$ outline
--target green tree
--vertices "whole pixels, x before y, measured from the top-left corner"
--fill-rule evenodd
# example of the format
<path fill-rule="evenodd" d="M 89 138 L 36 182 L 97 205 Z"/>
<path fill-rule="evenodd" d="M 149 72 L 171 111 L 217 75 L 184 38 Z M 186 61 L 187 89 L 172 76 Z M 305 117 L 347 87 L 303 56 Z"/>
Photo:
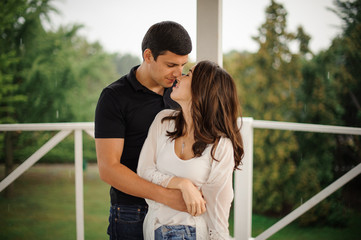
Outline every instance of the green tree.
<path fill-rule="evenodd" d="M 76 26 L 67 32 L 47 33 L 43 28 L 39 17 L 24 31 L 24 38 L 21 53 L 22 58 L 20 63 L 21 75 L 19 81 L 20 85 L 19 92 L 27 95 L 27 102 L 17 105 L 17 117 L 19 122 L 51 122 L 68 121 L 73 115 L 68 106 L 64 105 L 67 93 L 74 85 L 75 80 L 73 67 L 68 59 L 71 54 L 70 48 L 72 39 L 76 36 L 76 31 L 80 28 Z"/>
<path fill-rule="evenodd" d="M 113 61 L 113 55 L 106 53 L 98 43 L 89 43 L 82 37 L 78 37 L 78 30 L 83 26 L 77 25 L 62 27 L 55 31 L 45 31 L 42 24 L 47 18 L 48 12 L 54 10 L 50 5 L 50 1 L 9 1 L 1 2 L 4 6 L 3 18 L 1 18 L 6 24 L 0 26 L 5 30 L 0 39 L 1 47 L 5 50 L 1 54 L 1 67 L 0 79 L 2 86 L 0 91 L 8 95 L 0 94 L 1 102 L 1 112 L 7 110 L 7 114 L 1 113 L 1 118 L 11 116 L 12 122 L 28 123 L 33 122 L 58 122 L 81 121 L 93 121 L 95 106 L 101 90 L 108 84 L 118 78 Z M 0 139 L 0 146 L 5 148 L 0 157 L 10 163 L 7 159 L 23 160 L 33 153 L 36 146 L 41 146 L 53 133 L 22 133 L 20 136 L 17 132 L 14 136 Z M 68 155 L 64 156 L 63 152 L 53 158 L 61 161 L 64 157 L 70 160 Z M 9 84 L 3 84 L 4 75 Z M 52 154 L 57 154 L 55 149 L 48 157 Z M 68 151 L 71 155 L 72 148 Z M 7 173 L 11 172 L 10 166 Z"/>
<path fill-rule="evenodd" d="M 361 7 L 361 1 L 335 1 L 337 10 L 332 10 L 344 20 L 343 33 L 334 39 L 329 49 L 321 52 L 303 66 L 304 81 L 300 89 L 300 98 L 304 105 L 303 111 L 298 114 L 299 121 L 324 124 L 360 127 L 361 120 L 360 115 L 361 73 L 358 65 L 361 60 L 361 49 L 360 45 L 361 33 L 361 17 L 360 13 Z M 323 169 L 316 174 L 320 186 L 325 187 L 332 181 L 344 174 L 355 165 L 361 163 L 361 145 L 359 136 L 347 135 L 338 135 L 310 134 L 305 135 L 299 134 L 298 138 L 300 147 L 303 153 L 303 158 L 309 159 L 309 164 L 316 169 Z M 334 225 L 347 225 L 346 219 L 348 211 L 344 206 L 355 207 L 361 203 L 353 199 L 360 199 L 358 188 L 361 183 L 359 177 L 346 185 L 343 189 L 324 201 L 323 205 L 312 210 L 319 218 L 310 218 L 310 213 L 301 220 L 305 223 L 310 223 L 320 219 L 324 219 Z"/>
<path fill-rule="evenodd" d="M 126 54 L 122 55 L 118 54 L 114 56 L 115 65 L 116 63 L 117 72 L 122 76 L 129 73 L 130 68 L 134 66 L 139 65 L 141 62 L 139 58 L 130 54 Z"/>
<path fill-rule="evenodd" d="M 259 35 L 254 38 L 259 44 L 259 49 L 256 54 L 231 52 L 225 56 L 224 66 L 237 81 L 239 96 L 243 109 L 243 116 L 249 116 L 256 119 L 350 126 L 360 126 L 360 101 L 361 75 L 359 66 L 361 49 L 360 38 L 360 1 L 337 1 L 336 5 L 339 9 L 334 11 L 345 21 L 344 33 L 335 39 L 328 50 L 315 54 L 310 51 L 308 45 L 311 38 L 300 26 L 294 34 L 286 30 L 286 19 L 287 13 L 283 6 L 273 1 L 266 10 L 266 21 L 259 29 Z M 360 137 L 350 136 L 282 131 L 256 130 L 254 138 L 254 211 L 262 214 L 282 215 L 289 212 L 320 191 L 338 177 L 360 162 Z M 345 187 L 346 194 L 342 196 L 340 190 L 309 211 L 298 220 L 300 224 L 305 225 L 326 223 L 335 226 L 347 225 L 347 209 L 341 199 L 351 195 L 353 199 L 361 199 L 357 193 L 360 183 L 359 179 Z M 298 43 L 298 51 L 289 51 L 290 43 Z M 357 204 L 359 201 L 351 200 Z"/>
<path fill-rule="evenodd" d="M 1 32 L 0 42 L 0 123 L 13 123 L 19 121 L 16 111 L 18 104 L 24 103 L 27 99 L 26 94 L 19 92 L 19 86 L 21 82 L 21 64 L 22 58 L 21 53 L 23 49 L 23 40 L 26 35 L 26 30 L 34 26 L 33 22 L 41 16 L 47 17 L 46 12 L 52 9 L 48 1 L 44 0 L 43 1 L 35 0 L 29 1 L 23 0 L 0 1 L 0 34 Z M 0 156 L 5 158 L 5 170 L 6 174 L 10 173 L 13 169 L 13 142 L 14 134 L 7 132 L 0 140 L 0 145 L 4 147 L 4 156 Z M 12 186 L 9 186 L 6 191 L 7 196 L 11 195 Z"/>
<path fill-rule="evenodd" d="M 259 44 L 260 48 L 254 56 L 255 70 L 246 81 L 251 85 L 245 84 L 244 87 L 248 93 L 246 97 L 247 101 L 245 105 L 245 110 L 251 111 L 251 116 L 256 119 L 280 121 L 294 121 L 296 120 L 292 114 L 299 106 L 296 96 L 296 90 L 299 86 L 301 78 L 300 65 L 300 61 L 298 55 L 292 53 L 289 48 L 290 41 L 296 41 L 295 35 L 287 31 L 287 12 L 281 4 L 271 1 L 270 6 L 266 10 L 266 21 L 259 29 L 259 35 L 254 38 Z M 296 170 L 296 164 L 293 158 L 293 154 L 299 149 L 293 132 L 286 131 L 264 130 L 256 130 L 254 138 L 255 145 L 254 154 L 254 208 L 256 212 L 278 214 L 288 210 L 293 207 L 294 197 L 293 186 L 290 181 Z"/>
<path fill-rule="evenodd" d="M 343 29 L 343 33 L 341 37 L 335 39 L 329 51 L 337 56 L 337 64 L 339 67 L 334 74 L 335 81 L 342 85 L 342 89 L 339 89 L 338 97 L 345 111 L 343 112 L 342 119 L 346 126 L 350 126 L 361 127 L 361 70 L 359 66 L 361 55 L 361 0 L 347 1 L 343 1 L 337 0 L 335 4 L 337 8 L 335 11 L 344 22 Z"/>

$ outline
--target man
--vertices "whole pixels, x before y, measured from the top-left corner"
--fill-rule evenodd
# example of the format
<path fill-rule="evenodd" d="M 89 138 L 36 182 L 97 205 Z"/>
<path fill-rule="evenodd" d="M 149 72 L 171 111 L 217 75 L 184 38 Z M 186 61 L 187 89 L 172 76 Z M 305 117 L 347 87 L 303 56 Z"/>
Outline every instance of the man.
<path fill-rule="evenodd" d="M 144 197 L 167 205 L 178 210 L 187 211 L 180 191 L 167 189 L 149 182 L 141 178 L 135 173 L 138 165 L 138 158 L 149 128 L 157 113 L 166 108 L 171 108 L 175 104 L 169 97 L 171 88 L 177 77 L 181 76 L 184 65 L 188 62 L 188 55 L 192 49 L 191 40 L 187 32 L 180 24 L 169 21 L 164 21 L 151 26 L 144 37 L 142 44 L 143 61 L 141 65 L 133 68 L 130 72 L 104 89 L 99 99 L 95 116 L 95 139 L 99 173 L 102 180 L 111 185 L 110 193 L 111 203 L 108 232 L 110 239 L 143 239 L 143 222 L 147 207 Z"/>

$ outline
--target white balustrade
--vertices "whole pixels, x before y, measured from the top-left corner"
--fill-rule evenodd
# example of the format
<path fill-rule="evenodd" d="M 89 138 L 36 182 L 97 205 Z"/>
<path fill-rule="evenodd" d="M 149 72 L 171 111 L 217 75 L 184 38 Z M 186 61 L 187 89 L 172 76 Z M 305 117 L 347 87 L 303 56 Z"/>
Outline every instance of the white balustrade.
<path fill-rule="evenodd" d="M 253 118 L 238 118 L 238 125 L 242 123 L 242 127 L 241 131 L 243 136 L 245 153 L 241 170 L 235 171 L 235 175 L 234 223 L 234 238 L 238 240 L 248 240 L 253 239 L 251 235 L 252 212 L 253 160 L 253 132 L 254 128 L 265 129 L 284 130 L 353 135 L 361 135 L 361 128 L 310 124 L 295 123 L 253 120 Z M 84 240 L 84 210 L 83 187 L 83 151 L 82 132 L 84 131 L 89 135 L 94 138 L 94 123 L 85 122 L 87 123 L 48 123 L 26 124 L 0 124 L 0 132 L 13 131 L 60 131 L 26 160 L 0 182 L 0 192 L 2 191 L 22 174 L 71 133 L 74 132 L 74 144 L 75 154 L 74 158 L 75 168 L 76 222 L 77 240 Z M 361 164 L 359 164 L 343 176 L 327 187 L 275 224 L 254 239 L 261 240 L 266 239 L 290 223 L 324 199 L 350 181 L 361 173 Z"/>

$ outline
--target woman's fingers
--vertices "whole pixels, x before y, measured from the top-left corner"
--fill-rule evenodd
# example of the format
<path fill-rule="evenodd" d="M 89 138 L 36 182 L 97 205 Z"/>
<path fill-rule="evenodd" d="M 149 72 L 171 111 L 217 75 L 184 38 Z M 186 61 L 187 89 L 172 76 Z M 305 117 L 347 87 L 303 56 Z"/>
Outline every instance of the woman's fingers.
<path fill-rule="evenodd" d="M 204 199 L 201 191 L 190 181 L 186 179 L 183 182 L 181 190 L 183 195 L 183 198 L 186 204 L 188 213 L 192 215 L 193 216 L 197 216 L 202 214 L 206 211 L 206 207 L 205 205 L 206 203 Z"/>
<path fill-rule="evenodd" d="M 190 203 L 188 203 L 187 206 L 187 210 L 190 215 L 194 216 L 195 212 L 194 214 L 195 211 L 194 208 L 195 210 L 194 204 Z"/>
<path fill-rule="evenodd" d="M 197 212 L 197 204 L 193 203 L 192 206 L 192 211 L 191 215 L 195 216 Z"/>
<path fill-rule="evenodd" d="M 187 209 L 188 213 L 192 215 L 193 216 L 198 216 L 202 214 L 206 211 L 205 201 L 202 199 L 198 202 L 194 202 L 187 204 Z"/>
<path fill-rule="evenodd" d="M 192 215 L 192 208 L 190 204 L 187 204 L 187 212 Z"/>
<path fill-rule="evenodd" d="M 201 204 L 198 205 L 197 214 L 198 215 L 200 215 L 204 213 L 205 211 L 206 213 L 206 202 L 204 200 L 203 198 Z"/>
<path fill-rule="evenodd" d="M 203 213 L 202 210 L 202 205 L 204 204 L 199 204 L 198 206 L 197 204 L 197 209 L 196 216 L 201 215 Z"/>
<path fill-rule="evenodd" d="M 201 210 L 200 214 L 204 214 L 202 213 L 206 212 L 206 203 L 205 200 L 201 206 Z"/>

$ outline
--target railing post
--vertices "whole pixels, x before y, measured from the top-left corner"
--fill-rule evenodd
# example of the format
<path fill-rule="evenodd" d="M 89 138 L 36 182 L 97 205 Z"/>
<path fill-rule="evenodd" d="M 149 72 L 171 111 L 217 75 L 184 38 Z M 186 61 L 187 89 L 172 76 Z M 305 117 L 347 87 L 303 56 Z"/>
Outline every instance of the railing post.
<path fill-rule="evenodd" d="M 234 238 L 237 240 L 247 240 L 251 239 L 252 219 L 252 199 L 253 171 L 253 118 L 243 118 L 243 124 L 241 130 L 244 145 L 244 149 L 245 153 L 242 161 L 243 163 L 240 170 L 235 171 L 235 182 L 234 184 L 235 188 L 234 211 Z M 240 126 L 240 118 L 238 123 Z"/>
<path fill-rule="evenodd" d="M 77 240 L 84 240 L 84 209 L 83 202 L 84 204 L 83 197 L 83 151 L 82 134 L 82 130 L 78 128 L 75 132 L 74 136 L 75 142 L 74 140 L 75 147 L 74 145 L 75 151 L 75 178 L 76 212 L 76 224 Z"/>

